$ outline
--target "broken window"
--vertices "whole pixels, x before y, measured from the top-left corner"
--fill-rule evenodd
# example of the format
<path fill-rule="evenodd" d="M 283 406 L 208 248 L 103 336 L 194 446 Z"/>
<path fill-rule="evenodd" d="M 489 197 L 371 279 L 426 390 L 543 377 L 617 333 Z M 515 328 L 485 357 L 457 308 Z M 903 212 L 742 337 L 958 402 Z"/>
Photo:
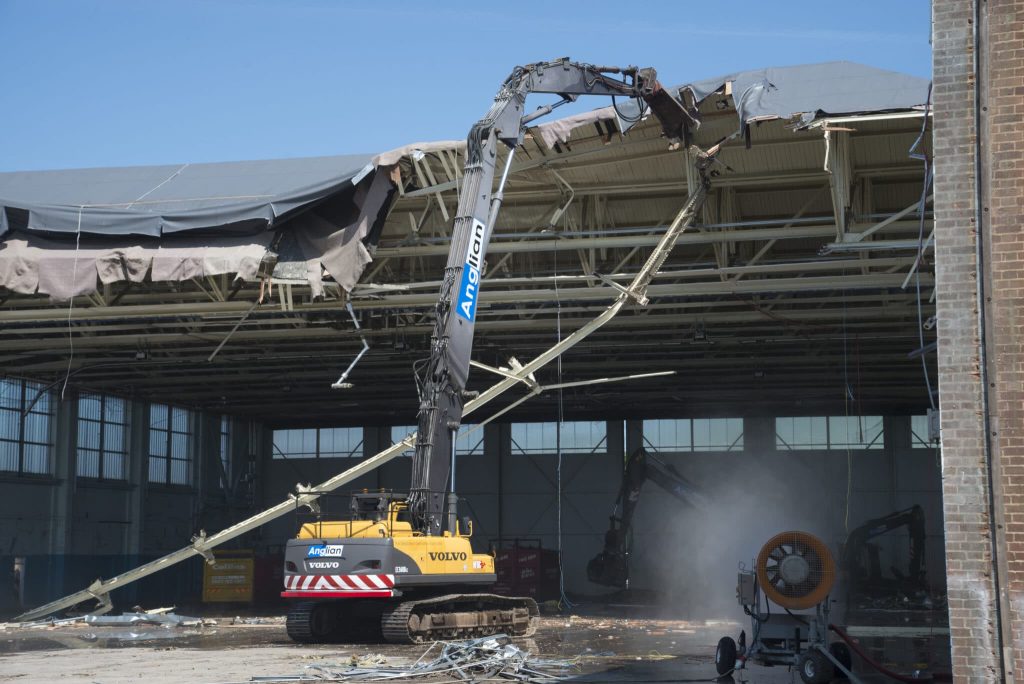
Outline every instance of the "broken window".
<path fill-rule="evenodd" d="M 417 431 L 418 427 L 415 425 L 400 425 L 391 427 L 391 446 L 396 444 L 410 434 Z M 411 457 L 415 451 L 412 447 L 403 451 L 399 456 L 402 457 Z"/>
<path fill-rule="evenodd" d="M 463 423 L 460 428 L 456 440 L 456 454 L 461 455 L 482 455 L 484 452 L 484 430 L 482 427 L 478 429 L 476 424 L 469 424 Z"/>
<path fill-rule="evenodd" d="M 829 418 L 829 449 L 881 449 L 883 445 L 883 424 L 881 416 L 834 416 Z"/>
<path fill-rule="evenodd" d="M 283 430 L 275 430 L 273 434 L 273 459 L 311 459 L 317 457 L 317 429 L 285 429 Z"/>

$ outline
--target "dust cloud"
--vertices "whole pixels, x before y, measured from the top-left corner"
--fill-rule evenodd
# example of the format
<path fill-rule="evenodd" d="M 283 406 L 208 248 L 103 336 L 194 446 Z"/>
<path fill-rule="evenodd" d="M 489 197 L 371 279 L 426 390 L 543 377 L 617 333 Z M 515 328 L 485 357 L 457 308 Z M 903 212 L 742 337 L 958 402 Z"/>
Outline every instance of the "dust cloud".
<path fill-rule="evenodd" d="M 762 456 L 731 454 L 688 455 L 684 458 L 658 457 L 676 466 L 704 496 L 701 507 L 686 506 L 650 482 L 645 485 L 635 517 L 631 588 L 656 592 L 663 605 L 669 606 L 684 619 L 743 618 L 743 614 L 735 596 L 736 578 L 740 563 L 751 569 L 762 546 L 778 532 L 796 530 L 808 532 L 822 538 L 837 557 L 845 493 L 845 482 L 829 482 L 824 461 L 819 454 L 772 454 Z"/>

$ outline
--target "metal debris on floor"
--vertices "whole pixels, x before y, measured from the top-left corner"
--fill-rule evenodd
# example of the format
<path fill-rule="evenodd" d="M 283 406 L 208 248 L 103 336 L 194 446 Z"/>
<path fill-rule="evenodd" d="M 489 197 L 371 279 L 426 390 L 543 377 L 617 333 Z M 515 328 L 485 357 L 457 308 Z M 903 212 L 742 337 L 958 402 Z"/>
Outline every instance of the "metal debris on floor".
<path fill-rule="evenodd" d="M 229 624 L 234 625 L 283 625 L 285 622 L 285 616 L 257 617 L 249 617 L 235 616 Z"/>
<path fill-rule="evenodd" d="M 169 608 L 143 612 L 128 612 L 121 615 L 88 615 L 65 618 L 52 618 L 26 623 L 0 623 L 0 632 L 6 632 L 10 629 L 43 632 L 49 635 L 77 638 L 89 642 L 146 641 L 184 637 L 217 632 L 206 628 L 217 626 L 217 621 L 204 618 L 177 615 Z"/>
<path fill-rule="evenodd" d="M 458 642 L 435 642 L 413 664 L 406 666 L 389 665 L 385 656 L 376 654 L 359 657 L 354 656 L 348 665 L 308 665 L 304 668 L 309 672 L 299 675 L 265 676 L 251 677 L 252 682 L 303 681 L 332 681 L 336 682 L 393 680 L 398 681 L 444 676 L 450 679 L 468 682 L 481 682 L 486 680 L 505 679 L 533 684 L 560 680 L 575 670 L 575 665 L 571 661 L 538 658 L 514 645 L 511 638 L 505 635 L 488 637 Z"/>
<path fill-rule="evenodd" d="M 217 626 L 217 621 L 203 618 L 183 616 L 170 612 L 128 612 L 118 616 L 102 615 L 86 615 L 60 619 L 55 618 L 23 623 L 16 623 L 15 627 L 23 629 L 44 629 L 54 627 L 77 626 L 118 627 L 142 625 L 169 627 L 194 627 Z"/>

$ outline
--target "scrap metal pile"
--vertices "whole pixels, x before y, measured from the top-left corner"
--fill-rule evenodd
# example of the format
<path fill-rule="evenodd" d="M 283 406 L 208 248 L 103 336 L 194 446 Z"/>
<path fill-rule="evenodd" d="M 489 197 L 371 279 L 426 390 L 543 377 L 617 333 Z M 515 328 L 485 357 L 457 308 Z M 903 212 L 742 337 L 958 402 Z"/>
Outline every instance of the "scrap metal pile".
<path fill-rule="evenodd" d="M 389 665 L 382 656 L 355 659 L 347 666 L 306 665 L 307 673 L 296 675 L 252 677 L 252 682 L 311 681 L 347 682 L 352 681 L 405 681 L 410 680 L 480 682 L 488 680 L 503 679 L 534 684 L 561 680 L 576 668 L 572 661 L 540 659 L 514 645 L 511 638 L 505 634 L 459 642 L 434 642 L 414 664 L 402 667 Z"/>

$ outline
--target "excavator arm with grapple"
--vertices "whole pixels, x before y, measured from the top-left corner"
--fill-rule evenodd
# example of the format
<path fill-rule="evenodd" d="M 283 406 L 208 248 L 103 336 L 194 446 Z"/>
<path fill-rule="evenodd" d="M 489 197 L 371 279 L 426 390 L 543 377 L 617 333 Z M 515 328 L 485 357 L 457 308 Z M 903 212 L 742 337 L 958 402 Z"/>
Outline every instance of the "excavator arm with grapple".
<path fill-rule="evenodd" d="M 516 68 L 505 81 L 487 115 L 472 127 L 468 138 L 464 182 L 454 226 L 450 250 L 435 311 L 430 357 L 418 376 L 420 399 L 417 436 L 408 504 L 415 528 L 434 536 L 444 529 L 445 493 L 448 489 L 453 438 L 460 424 L 471 355 L 475 320 L 488 241 L 503 200 L 503 191 L 516 147 L 520 144 L 526 124 L 583 95 L 617 96 L 641 99 L 658 117 L 667 138 L 677 142 L 692 121 L 684 108 L 659 85 L 653 69 L 601 67 L 561 60 Z M 525 114 L 525 100 L 529 93 L 559 94 L 562 100 Z M 497 192 L 491 193 L 499 147 L 503 145 L 509 149 Z"/>
<path fill-rule="evenodd" d="M 642 448 L 635 451 L 628 459 L 624 468 L 621 486 L 610 520 L 609 530 L 605 533 L 603 550 L 587 564 L 588 581 L 607 586 L 625 589 L 629 588 L 629 563 L 632 547 L 632 524 L 635 510 L 644 484 L 649 480 L 687 506 L 699 506 L 699 495 L 694 485 L 678 472 L 675 467 L 662 461 Z"/>
<path fill-rule="evenodd" d="M 436 306 L 429 358 L 416 366 L 419 407 L 411 486 L 407 496 L 388 493 L 355 495 L 350 520 L 325 520 L 304 524 L 286 549 L 283 597 L 293 600 L 286 625 L 289 636 L 302 643 L 377 637 L 403 643 L 500 633 L 529 636 L 535 628 L 538 609 L 534 600 L 482 593 L 496 581 L 493 555 L 472 553 L 469 523 L 458 524 L 454 477 L 454 443 L 463 413 L 475 323 L 488 243 L 498 214 L 515 150 L 522 140 L 526 124 L 585 94 L 638 99 L 660 119 L 665 136 L 675 145 L 696 122 L 680 103 L 660 86 L 652 69 L 598 67 L 562 59 L 516 68 L 504 82 L 486 116 L 472 127 L 467 142 L 466 163 L 450 249 Z M 559 94 L 559 101 L 526 114 L 524 101 L 530 93 Z M 496 192 L 492 192 L 500 145 L 509 148 Z"/>

